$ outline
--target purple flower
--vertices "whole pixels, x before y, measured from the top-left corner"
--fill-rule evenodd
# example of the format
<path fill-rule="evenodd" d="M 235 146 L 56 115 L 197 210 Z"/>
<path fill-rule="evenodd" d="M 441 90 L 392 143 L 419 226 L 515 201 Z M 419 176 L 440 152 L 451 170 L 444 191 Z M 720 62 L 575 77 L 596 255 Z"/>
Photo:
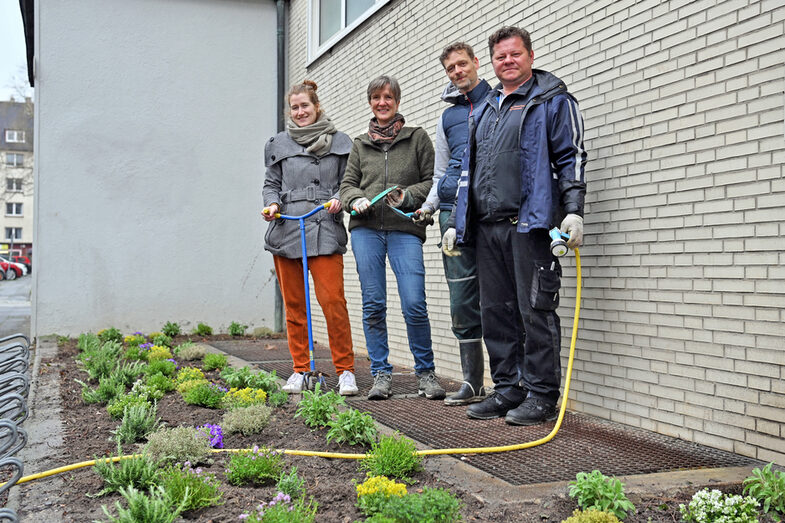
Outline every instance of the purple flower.
<path fill-rule="evenodd" d="M 243 520 L 247 519 L 249 516 L 249 514 L 248 513 L 244 513 L 240 515 L 239 514 L 238 519 Z"/>
<path fill-rule="evenodd" d="M 149 351 L 153 344 L 148 342 L 149 343 L 144 343 L 139 345 L 139 348 L 145 350 Z"/>
<path fill-rule="evenodd" d="M 133 333 L 133 334 L 137 336 L 144 336 L 142 332 L 138 331 Z"/>
<path fill-rule="evenodd" d="M 175 359 L 171 358 L 170 358 L 165 361 L 168 361 L 173 362 L 175 364 L 175 368 L 176 370 L 179 369 L 179 365 Z"/>
<path fill-rule="evenodd" d="M 222 428 L 218 425 L 206 424 L 198 428 L 199 432 L 206 437 L 208 437 L 210 442 L 211 447 L 216 448 L 224 448 L 223 439 Z"/>

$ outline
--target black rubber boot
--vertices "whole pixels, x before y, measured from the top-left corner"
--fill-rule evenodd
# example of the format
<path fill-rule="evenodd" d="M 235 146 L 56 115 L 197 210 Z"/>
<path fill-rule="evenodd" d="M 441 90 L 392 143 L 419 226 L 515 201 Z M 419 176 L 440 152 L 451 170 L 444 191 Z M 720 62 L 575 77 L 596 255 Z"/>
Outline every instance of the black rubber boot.
<path fill-rule="evenodd" d="M 487 396 L 483 384 L 484 367 L 483 352 L 483 348 L 481 340 L 459 340 L 459 348 L 464 381 L 458 392 L 447 397 L 444 401 L 445 405 L 450 406 L 460 406 L 482 401 Z"/>

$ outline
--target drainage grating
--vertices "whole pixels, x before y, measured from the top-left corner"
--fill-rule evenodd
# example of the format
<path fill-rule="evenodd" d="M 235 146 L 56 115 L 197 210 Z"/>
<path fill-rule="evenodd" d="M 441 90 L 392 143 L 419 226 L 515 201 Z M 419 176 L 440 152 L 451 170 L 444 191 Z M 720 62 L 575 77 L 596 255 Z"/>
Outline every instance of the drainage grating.
<path fill-rule="evenodd" d="M 556 437 L 545 445 L 518 451 L 489 454 L 469 454 L 455 457 L 513 485 L 520 485 L 573 480 L 577 473 L 599 469 L 606 475 L 619 476 L 704 468 L 740 466 L 761 466 L 761 462 L 730 453 L 580 414 L 568 413 Z M 373 416 L 377 421 L 433 448 L 455 448 L 504 446 L 537 440 L 547 435 L 554 426 L 554 422 L 532 427 L 507 426 L 502 419 L 483 421 L 467 419 L 464 407 L 445 407 L 442 402 L 403 396 L 417 394 L 417 380 L 411 369 L 400 367 L 394 368 L 393 385 L 394 398 L 384 401 L 371 401 L 364 399 L 372 384 L 367 357 L 358 357 L 355 362 L 357 383 L 362 395 L 347 399 L 352 406 Z M 269 371 L 276 370 L 280 377 L 287 378 L 291 371 L 291 361 L 285 340 L 213 342 L 217 348 Z M 316 346 L 315 351 L 317 369 L 328 373 L 328 387 L 338 387 L 328 347 Z M 458 390 L 460 383 L 442 379 L 441 383 L 448 392 Z"/>

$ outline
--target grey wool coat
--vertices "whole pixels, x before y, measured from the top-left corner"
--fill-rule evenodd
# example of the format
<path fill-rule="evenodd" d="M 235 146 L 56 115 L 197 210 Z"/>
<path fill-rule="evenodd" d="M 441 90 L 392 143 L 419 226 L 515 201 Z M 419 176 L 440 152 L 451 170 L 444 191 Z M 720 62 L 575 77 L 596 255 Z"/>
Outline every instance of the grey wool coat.
<path fill-rule="evenodd" d="M 280 132 L 266 143 L 264 154 L 266 173 L 263 188 L 263 199 L 265 207 L 277 202 L 281 214 L 296 216 L 305 214 L 318 205 L 338 197 L 338 190 L 343 177 L 352 142 L 345 133 L 334 133 L 330 152 L 320 157 L 307 152 L 305 147 L 298 144 L 285 132 Z M 346 252 L 347 234 L 344 224 L 344 213 L 330 214 L 324 209 L 305 220 L 306 246 L 308 256 L 326 255 Z M 287 258 L 302 258 L 299 221 L 278 219 L 270 222 L 265 237 L 265 249 L 275 255 Z"/>

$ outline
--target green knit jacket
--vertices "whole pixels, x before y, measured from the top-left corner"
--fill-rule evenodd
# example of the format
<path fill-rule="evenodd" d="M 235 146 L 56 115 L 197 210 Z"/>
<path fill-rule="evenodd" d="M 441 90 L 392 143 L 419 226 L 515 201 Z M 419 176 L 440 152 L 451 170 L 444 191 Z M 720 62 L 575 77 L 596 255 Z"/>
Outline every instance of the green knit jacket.
<path fill-rule="evenodd" d="M 359 198 L 364 197 L 370 200 L 384 190 L 395 185 L 406 190 L 406 197 L 400 210 L 410 212 L 419 208 L 426 199 L 432 184 L 434 157 L 434 149 L 427 132 L 419 127 L 403 127 L 391 144 L 383 146 L 372 142 L 366 132 L 354 139 L 339 193 L 340 200 L 347 212 L 351 212 L 351 205 Z M 407 232 L 415 235 L 424 241 L 426 236 L 425 227 L 418 225 L 388 207 L 382 199 L 374 204 L 367 212 L 359 216 L 351 216 L 349 226 L 350 231 L 355 227 L 368 227 L 378 230 Z"/>

